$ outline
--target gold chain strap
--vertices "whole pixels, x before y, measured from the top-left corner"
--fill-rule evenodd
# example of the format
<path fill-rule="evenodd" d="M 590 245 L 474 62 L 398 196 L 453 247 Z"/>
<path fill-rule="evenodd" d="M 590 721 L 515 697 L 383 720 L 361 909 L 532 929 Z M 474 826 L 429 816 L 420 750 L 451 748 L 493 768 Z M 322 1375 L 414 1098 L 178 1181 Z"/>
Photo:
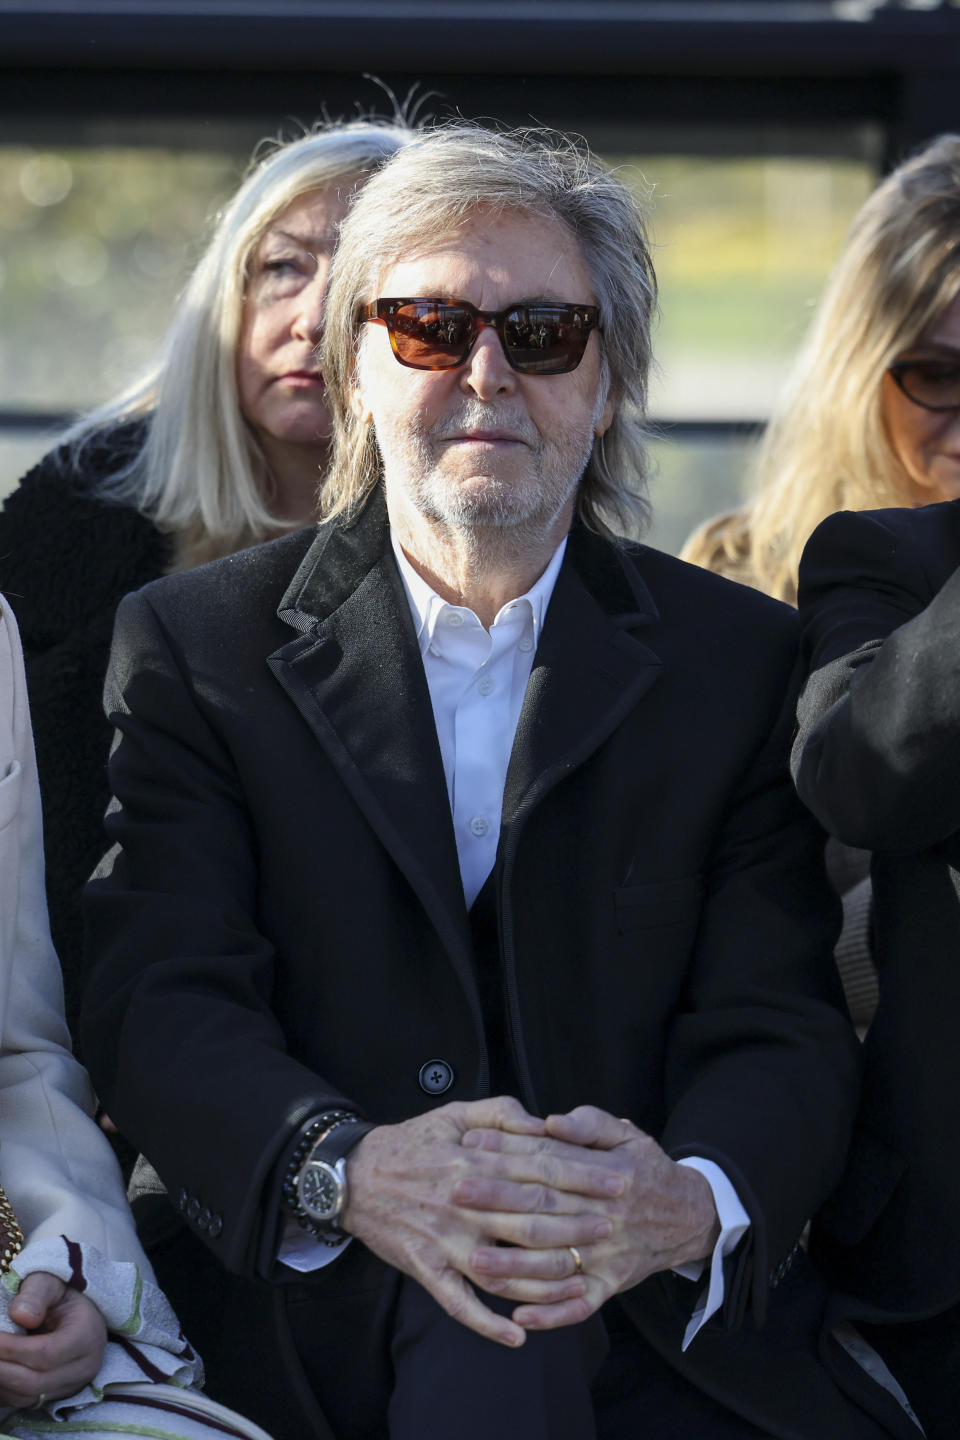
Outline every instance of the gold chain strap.
<path fill-rule="evenodd" d="M 5 1274 L 11 1267 L 14 1259 L 23 1247 L 24 1236 L 12 1206 L 2 1186 L 0 1186 L 0 1275 Z"/>

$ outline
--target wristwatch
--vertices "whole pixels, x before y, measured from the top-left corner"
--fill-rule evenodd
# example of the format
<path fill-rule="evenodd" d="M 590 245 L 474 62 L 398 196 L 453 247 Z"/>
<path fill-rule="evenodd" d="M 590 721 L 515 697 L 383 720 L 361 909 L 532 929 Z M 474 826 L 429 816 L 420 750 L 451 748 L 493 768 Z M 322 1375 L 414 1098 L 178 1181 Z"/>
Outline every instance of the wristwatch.
<path fill-rule="evenodd" d="M 344 1244 L 348 1237 L 340 1228 L 339 1222 L 347 1203 L 346 1155 L 373 1126 L 351 1112 L 331 1111 L 316 1117 L 305 1129 L 287 1168 L 283 1188 L 284 1199 L 289 1211 L 300 1226 L 326 1245 L 336 1246 Z"/>

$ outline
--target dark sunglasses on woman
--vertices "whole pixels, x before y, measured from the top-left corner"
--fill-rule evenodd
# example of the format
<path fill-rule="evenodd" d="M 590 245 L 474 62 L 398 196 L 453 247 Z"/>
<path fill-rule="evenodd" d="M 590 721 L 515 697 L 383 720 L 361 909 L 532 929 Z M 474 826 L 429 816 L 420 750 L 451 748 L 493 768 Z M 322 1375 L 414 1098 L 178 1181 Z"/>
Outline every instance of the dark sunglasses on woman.
<path fill-rule="evenodd" d="M 948 359 L 923 359 L 898 361 L 888 367 L 890 375 L 899 388 L 913 403 L 932 411 L 947 411 L 960 409 L 960 356 L 956 361 Z"/>

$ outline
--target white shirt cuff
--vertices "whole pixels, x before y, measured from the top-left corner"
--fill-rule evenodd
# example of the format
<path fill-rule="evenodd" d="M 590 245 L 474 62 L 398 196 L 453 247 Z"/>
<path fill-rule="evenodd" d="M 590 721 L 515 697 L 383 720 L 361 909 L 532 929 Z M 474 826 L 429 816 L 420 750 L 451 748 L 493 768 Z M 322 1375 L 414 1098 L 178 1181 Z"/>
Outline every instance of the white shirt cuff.
<path fill-rule="evenodd" d="M 350 1238 L 337 1247 L 327 1245 L 313 1237 L 292 1219 L 287 1218 L 277 1255 L 278 1261 L 288 1267 L 302 1273 L 310 1273 L 328 1265 L 340 1257 L 348 1249 Z"/>
<path fill-rule="evenodd" d="M 734 1249 L 750 1226 L 750 1220 L 733 1185 L 720 1167 L 713 1162 L 693 1155 L 677 1162 L 701 1173 L 710 1185 L 721 1229 L 711 1257 L 708 1284 L 701 1292 L 683 1338 L 682 1351 L 686 1350 L 699 1331 L 722 1305 L 724 1296 L 724 1280 L 723 1261 Z M 696 1280 L 702 1276 L 706 1263 L 705 1259 L 675 1267 L 675 1273 L 687 1279 Z"/>

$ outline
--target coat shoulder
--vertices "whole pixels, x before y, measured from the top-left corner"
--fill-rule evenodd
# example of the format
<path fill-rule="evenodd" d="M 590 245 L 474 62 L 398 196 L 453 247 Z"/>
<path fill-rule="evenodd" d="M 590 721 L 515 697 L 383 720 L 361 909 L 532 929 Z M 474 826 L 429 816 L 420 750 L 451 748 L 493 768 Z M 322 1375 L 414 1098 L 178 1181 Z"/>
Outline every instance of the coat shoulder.
<path fill-rule="evenodd" d="M 799 593 L 801 611 L 807 613 L 838 587 L 902 586 L 927 598 L 938 591 L 960 563 L 960 501 L 949 501 L 916 508 L 895 508 L 859 512 L 841 511 L 825 519 L 810 536 L 801 559 Z"/>
<path fill-rule="evenodd" d="M 799 631 L 797 613 L 789 606 L 754 589 L 647 546 L 636 547 L 629 557 L 655 606 L 655 618 L 636 633 L 664 662 L 675 686 L 681 687 L 689 703 L 707 703 L 713 724 L 719 725 L 722 710 L 733 726 L 742 726 L 748 713 L 756 716 L 761 729 L 770 724 L 796 686 L 798 673 Z"/>
<path fill-rule="evenodd" d="M 798 628 L 796 612 L 790 606 L 740 582 L 712 572 L 646 545 L 638 545 L 626 553 L 652 594 L 663 624 L 681 624 L 690 627 L 708 645 L 740 646 L 794 646 Z"/>

